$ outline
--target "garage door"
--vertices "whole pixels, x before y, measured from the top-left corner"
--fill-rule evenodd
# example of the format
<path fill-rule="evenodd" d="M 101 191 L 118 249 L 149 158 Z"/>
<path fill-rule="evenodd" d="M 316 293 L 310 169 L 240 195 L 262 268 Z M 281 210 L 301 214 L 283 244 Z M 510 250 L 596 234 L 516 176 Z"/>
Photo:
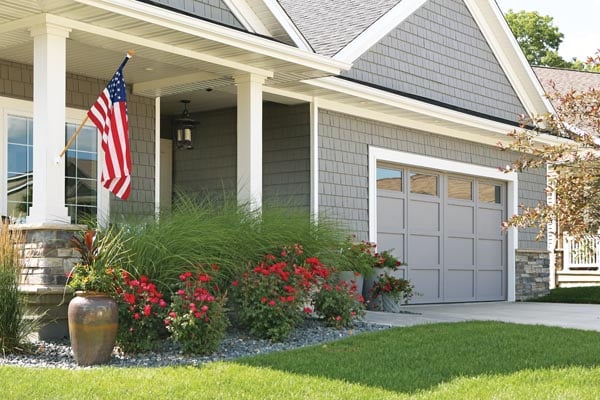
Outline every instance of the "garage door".
<path fill-rule="evenodd" d="M 413 297 L 412 303 L 429 303 L 506 300 L 506 247 L 506 239 L 500 228 L 506 216 L 506 186 L 504 182 L 463 175 L 454 175 L 402 166 L 389 163 L 377 163 L 377 241 L 379 250 L 393 249 L 393 253 L 406 263 L 396 275 L 410 279 L 419 295 Z"/>

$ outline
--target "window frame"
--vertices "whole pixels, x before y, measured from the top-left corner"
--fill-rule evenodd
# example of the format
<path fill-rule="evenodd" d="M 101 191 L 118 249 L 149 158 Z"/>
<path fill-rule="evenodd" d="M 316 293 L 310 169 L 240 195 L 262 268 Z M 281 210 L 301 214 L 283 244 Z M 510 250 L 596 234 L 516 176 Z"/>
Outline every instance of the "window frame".
<path fill-rule="evenodd" d="M 7 123 L 9 116 L 14 116 L 28 118 L 33 118 L 33 101 L 23 100 L 4 97 L 0 96 L 0 154 L 2 155 L 0 165 L 0 215 L 6 215 L 7 211 L 7 180 L 8 158 L 8 145 L 7 141 L 8 135 L 8 125 Z M 106 224 L 108 220 L 110 199 L 109 191 L 104 189 L 101 183 L 101 161 L 103 157 L 101 146 L 101 139 L 99 134 L 97 140 L 97 222 L 100 224 Z M 87 110 L 65 107 L 65 124 L 69 123 L 79 126 L 86 115 Z M 91 121 L 87 121 L 85 125 L 91 127 L 95 127 Z M 65 158 L 61 157 L 60 162 L 65 166 Z M 35 153 L 35 141 L 33 144 L 33 150 Z M 61 133 L 64 139 L 64 129 Z"/>

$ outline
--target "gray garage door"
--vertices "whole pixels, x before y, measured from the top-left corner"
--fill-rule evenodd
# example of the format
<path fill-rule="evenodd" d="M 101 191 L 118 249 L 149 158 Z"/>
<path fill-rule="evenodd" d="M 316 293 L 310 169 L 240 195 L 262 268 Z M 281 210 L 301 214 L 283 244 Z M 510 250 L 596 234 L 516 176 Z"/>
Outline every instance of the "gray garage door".
<path fill-rule="evenodd" d="M 412 303 L 431 303 L 506 300 L 506 239 L 499 226 L 506 216 L 506 183 L 462 175 L 454 175 L 402 166 L 389 163 L 377 163 L 377 240 L 379 250 L 393 249 L 393 253 L 407 264 L 396 274 L 411 280 L 420 296 L 413 297 Z"/>

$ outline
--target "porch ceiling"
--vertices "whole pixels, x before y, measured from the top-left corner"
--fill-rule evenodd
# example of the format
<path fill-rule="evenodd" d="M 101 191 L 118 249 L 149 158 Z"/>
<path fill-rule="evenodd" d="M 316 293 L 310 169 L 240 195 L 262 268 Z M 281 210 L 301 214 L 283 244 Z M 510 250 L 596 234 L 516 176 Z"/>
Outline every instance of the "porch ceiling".
<path fill-rule="evenodd" d="M 177 100 L 177 95 L 187 93 L 186 97 L 197 91 L 208 88 L 216 89 L 232 86 L 234 76 L 241 73 L 257 73 L 268 77 L 266 85 L 275 87 L 292 81 L 333 75 L 350 66 L 269 39 L 234 30 L 196 18 L 176 13 L 136 1 L 110 0 L 3 0 L 0 4 L 0 59 L 33 65 L 33 41 L 28 28 L 44 23 L 60 25 L 71 29 L 67 44 L 67 72 L 95 78 L 108 80 L 128 50 L 133 48 L 136 52 L 134 59 L 127 65 L 126 78 L 136 94 L 152 97 L 161 96 Z"/>

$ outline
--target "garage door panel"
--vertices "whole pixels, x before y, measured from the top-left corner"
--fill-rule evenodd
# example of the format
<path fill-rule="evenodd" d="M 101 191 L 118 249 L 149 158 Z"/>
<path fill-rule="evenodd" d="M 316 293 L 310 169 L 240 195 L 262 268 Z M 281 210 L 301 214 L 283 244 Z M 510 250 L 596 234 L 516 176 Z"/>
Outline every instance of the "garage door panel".
<path fill-rule="evenodd" d="M 378 233 L 378 242 L 377 244 L 379 251 L 387 250 L 391 250 L 391 253 L 399 259 L 399 260 L 404 261 L 405 259 L 405 251 L 404 246 L 405 234 L 400 234 Z"/>
<path fill-rule="evenodd" d="M 396 233 L 401 232 L 405 229 L 404 212 L 405 200 L 400 198 L 384 197 L 379 196 L 377 201 L 378 213 L 378 218 L 377 222 L 379 231 L 390 233 Z"/>
<path fill-rule="evenodd" d="M 503 221 L 503 213 L 501 209 L 489 209 L 479 208 L 478 213 L 478 220 L 477 224 L 478 234 L 481 236 L 487 236 L 496 237 L 502 235 L 501 225 Z"/>
<path fill-rule="evenodd" d="M 503 255 L 503 240 L 493 240 L 479 239 L 477 242 L 477 264 L 479 268 L 483 268 L 496 267 L 503 265 L 504 258 Z"/>
<path fill-rule="evenodd" d="M 472 269 L 449 269 L 445 272 L 444 281 L 444 296 L 446 301 L 464 301 L 473 300 L 475 297 L 475 271 Z"/>
<path fill-rule="evenodd" d="M 409 267 L 420 267 L 439 266 L 441 262 L 441 256 L 440 239 L 438 236 L 416 235 L 409 235 L 409 244 L 408 244 L 410 251 L 408 255 L 408 263 Z"/>
<path fill-rule="evenodd" d="M 430 302 L 439 302 L 441 299 L 441 274 L 439 269 L 409 269 L 408 278 L 414 286 L 414 290 L 418 295 L 413 296 L 411 303 Z"/>
<path fill-rule="evenodd" d="M 411 303 L 427 303 L 505 300 L 507 292 L 507 275 L 506 236 L 500 228 L 506 216 L 506 183 L 490 179 L 431 171 L 419 171 L 399 165 L 391 168 L 410 172 L 402 182 L 404 191 L 390 191 L 378 186 L 377 197 L 377 242 L 380 250 L 393 248 L 396 256 L 408 264 L 394 274 L 399 277 L 406 277 L 415 287 L 417 294 L 411 299 Z"/>
<path fill-rule="evenodd" d="M 445 258 L 446 266 L 450 267 L 461 266 L 467 266 L 471 267 L 474 266 L 474 239 L 467 238 L 450 237 L 446 239 L 445 248 Z"/>
<path fill-rule="evenodd" d="M 467 234 L 474 234 L 474 207 L 465 205 L 455 205 L 449 204 L 446 209 L 446 219 L 447 223 L 446 229 L 448 233 L 452 235 Z"/>
<path fill-rule="evenodd" d="M 479 270 L 477 273 L 477 298 L 481 300 L 504 300 L 504 285 L 503 278 L 504 272 L 501 268 L 496 270 Z"/>
<path fill-rule="evenodd" d="M 440 204 L 436 202 L 432 202 L 409 200 L 408 218 L 411 225 L 411 230 L 415 229 L 421 232 L 439 231 L 441 223 L 440 218 Z"/>

